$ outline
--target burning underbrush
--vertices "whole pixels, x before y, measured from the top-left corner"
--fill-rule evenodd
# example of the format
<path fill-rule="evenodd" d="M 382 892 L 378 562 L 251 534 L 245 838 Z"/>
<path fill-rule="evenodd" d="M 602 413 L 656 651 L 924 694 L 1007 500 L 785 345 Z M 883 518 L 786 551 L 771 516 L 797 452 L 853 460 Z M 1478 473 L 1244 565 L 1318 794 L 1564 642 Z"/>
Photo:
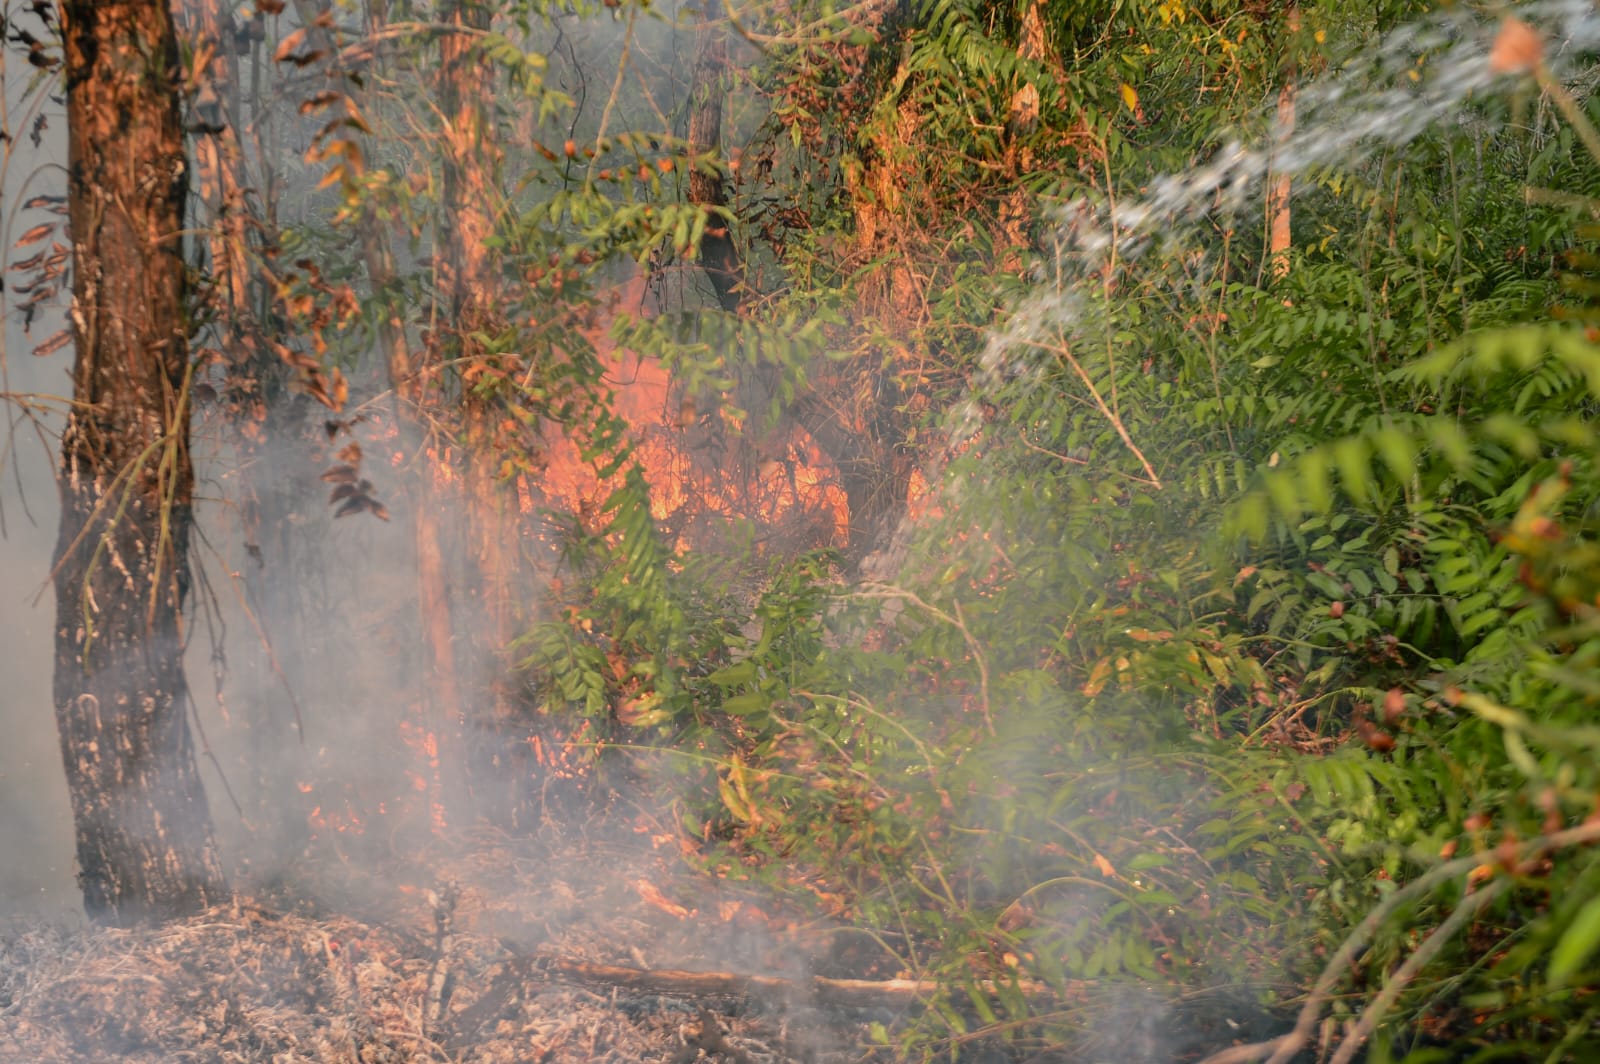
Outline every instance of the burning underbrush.
<path fill-rule="evenodd" d="M 362 869 L 334 854 L 300 872 L 324 885 L 316 897 L 262 894 L 263 901 L 237 899 L 185 921 L 151 929 L 74 931 L 20 924 L 0 934 L 0 1062 L 141 1061 L 386 1062 L 409 1061 L 540 1062 L 839 1061 L 869 1059 L 868 1024 L 893 1021 L 915 998 L 896 983 L 816 978 L 831 933 L 775 914 L 688 870 L 650 843 L 557 847 L 483 834 L 465 845 Z"/>

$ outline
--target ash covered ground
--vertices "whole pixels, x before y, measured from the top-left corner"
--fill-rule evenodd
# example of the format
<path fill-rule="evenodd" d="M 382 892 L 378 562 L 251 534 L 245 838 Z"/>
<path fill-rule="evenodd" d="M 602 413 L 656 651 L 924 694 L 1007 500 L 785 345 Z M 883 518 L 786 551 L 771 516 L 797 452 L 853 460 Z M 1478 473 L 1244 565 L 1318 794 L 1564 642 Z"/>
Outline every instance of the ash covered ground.
<path fill-rule="evenodd" d="M 895 1009 L 867 1000 L 858 1008 L 775 991 L 781 980 L 804 986 L 812 973 L 836 964 L 833 931 L 785 916 L 686 866 L 667 848 L 642 835 L 636 844 L 528 841 L 480 831 L 470 839 L 393 859 L 386 868 L 330 850 L 298 870 L 297 881 L 322 884 L 316 895 L 269 890 L 157 929 L 71 929 L 36 921 L 14 923 L 0 933 L 0 1062 L 88 1061 L 453 1062 L 729 1061 L 733 1062 L 869 1060 L 868 1024 L 895 1020 Z M 753 991 L 664 993 L 648 980 L 673 971 L 768 976 L 772 981 Z M 627 985 L 626 972 L 649 973 L 642 985 Z"/>

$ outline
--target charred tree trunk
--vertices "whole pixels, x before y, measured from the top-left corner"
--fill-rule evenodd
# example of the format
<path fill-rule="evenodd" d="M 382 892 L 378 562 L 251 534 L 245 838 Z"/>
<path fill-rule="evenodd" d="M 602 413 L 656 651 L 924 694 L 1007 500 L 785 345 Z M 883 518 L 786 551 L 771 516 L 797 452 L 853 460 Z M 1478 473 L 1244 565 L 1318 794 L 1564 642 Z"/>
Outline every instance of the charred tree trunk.
<path fill-rule="evenodd" d="M 187 168 L 178 97 L 179 60 L 173 22 L 165 0 L 114 3 L 77 1 L 61 3 L 69 129 L 69 217 L 74 246 L 74 404 L 63 435 L 59 486 L 62 509 L 54 579 L 58 607 L 53 701 L 74 814 L 79 872 L 86 910 L 93 919 L 120 924 L 182 916 L 219 900 L 226 890 L 189 731 L 182 608 L 188 585 L 193 473 L 189 449 L 188 356 L 182 240 Z"/>
<path fill-rule="evenodd" d="M 905 431 L 898 423 L 898 389 L 887 379 L 867 382 L 874 399 L 864 409 L 853 403 L 847 414 L 835 395 L 816 393 L 801 399 L 793 416 L 836 465 L 849 509 L 847 559 L 856 566 L 873 550 L 885 544 L 902 516 L 913 464 L 909 449 L 899 446 Z M 720 83 L 728 67 L 726 30 L 720 4 L 715 0 L 705 8 L 700 27 L 690 97 L 692 102 L 688 130 L 689 151 L 694 162 L 689 178 L 689 200 L 710 214 L 697 257 L 724 311 L 738 313 L 746 295 L 746 267 L 721 208 L 728 206 L 727 175 L 721 162 L 724 91 Z M 779 386 L 775 371 L 759 367 L 746 384 L 741 401 L 747 408 L 760 409 L 768 405 Z M 858 213 L 882 210 L 887 218 L 899 202 L 895 183 L 902 178 L 885 164 L 879 173 L 881 187 L 873 191 L 887 200 L 881 209 L 875 200 L 858 204 Z M 915 301 L 907 268 L 896 264 L 889 286 L 895 310 Z M 869 219 L 871 234 L 864 243 L 876 241 L 882 226 Z"/>
<path fill-rule="evenodd" d="M 850 507 L 846 560 L 858 571 L 870 555 L 888 546 L 906 511 L 915 455 L 906 444 L 911 396 L 877 359 L 856 360 L 836 375 L 837 386 L 821 390 L 800 405 L 800 422 L 835 463 Z M 927 297 L 913 268 L 917 206 L 909 201 L 922 186 L 917 142 L 924 119 L 914 94 L 908 93 L 893 111 L 882 116 L 864 133 L 861 166 L 846 172 L 845 185 L 855 223 L 855 259 L 879 264 L 859 282 L 862 315 L 876 317 L 887 335 L 913 335 L 927 322 Z M 914 77 L 908 58 L 902 58 L 895 77 L 901 84 Z"/>

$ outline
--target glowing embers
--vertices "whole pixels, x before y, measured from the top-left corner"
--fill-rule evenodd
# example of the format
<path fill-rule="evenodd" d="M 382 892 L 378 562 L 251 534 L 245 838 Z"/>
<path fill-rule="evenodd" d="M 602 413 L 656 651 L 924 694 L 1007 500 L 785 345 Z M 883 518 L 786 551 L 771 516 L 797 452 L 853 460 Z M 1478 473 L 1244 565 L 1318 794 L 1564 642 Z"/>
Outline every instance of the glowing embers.
<path fill-rule="evenodd" d="M 356 804 L 349 795 L 342 795 L 329 801 L 316 803 L 307 815 L 307 823 L 311 830 L 311 839 L 316 840 L 335 835 L 362 835 L 368 825 L 356 808 Z M 312 785 L 303 783 L 298 786 L 303 793 L 310 794 L 315 790 Z M 379 803 L 379 813 L 387 813 L 384 803 Z"/>
<path fill-rule="evenodd" d="M 430 826 L 438 833 L 447 825 L 438 731 L 412 720 L 400 721 L 401 740 L 412 753 L 412 760 L 405 773 L 412 795 L 426 797 Z"/>
<path fill-rule="evenodd" d="M 537 720 L 539 730 L 528 735 L 525 740 L 534 763 L 545 778 L 575 780 L 586 776 L 601 746 L 593 737 L 593 722 L 587 719 L 580 720 L 568 736 L 564 734 L 564 729 L 544 715 Z"/>

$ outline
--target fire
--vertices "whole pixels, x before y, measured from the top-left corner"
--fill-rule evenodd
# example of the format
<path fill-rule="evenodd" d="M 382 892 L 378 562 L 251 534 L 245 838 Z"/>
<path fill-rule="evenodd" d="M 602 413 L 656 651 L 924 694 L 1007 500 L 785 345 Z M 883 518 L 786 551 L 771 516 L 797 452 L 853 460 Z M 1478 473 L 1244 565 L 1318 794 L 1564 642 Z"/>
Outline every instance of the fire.
<path fill-rule="evenodd" d="M 630 424 L 635 457 L 651 491 L 650 510 L 676 550 L 703 546 L 725 521 L 746 520 L 784 539 L 775 550 L 848 545 L 849 505 L 833 462 L 802 427 L 791 421 L 758 436 L 733 393 L 686 396 L 661 360 L 617 346 L 609 334 L 610 321 L 601 320 L 586 332 L 602 365 L 614 412 Z M 321 776 L 298 787 L 312 808 L 307 819 L 317 835 L 362 833 L 371 817 L 426 816 L 436 832 L 447 827 L 441 744 L 438 722 L 416 705 L 396 724 L 406 754 L 400 793 L 364 797 Z M 537 470 L 514 477 L 505 485 L 525 518 L 547 509 L 593 518 L 616 483 L 599 477 L 561 426 L 546 425 L 542 434 L 545 453 Z M 436 439 L 405 447 L 398 423 L 375 409 L 348 420 L 327 423 L 330 451 L 341 432 L 366 421 L 361 439 L 397 471 L 412 461 L 421 464 L 443 500 L 465 488 L 464 453 L 448 440 Z M 586 720 L 571 731 L 544 724 L 525 737 L 529 760 L 546 777 L 572 779 L 586 774 L 597 744 Z M 642 306 L 646 279 L 638 276 L 621 290 L 621 306 Z M 518 534 L 539 535 L 537 523 L 529 520 Z M 509 422 L 499 428 L 509 439 L 522 427 Z"/>
<path fill-rule="evenodd" d="M 750 433 L 746 419 L 726 393 L 708 410 L 700 410 L 694 398 L 680 395 L 666 366 L 648 356 L 616 347 L 602 323 L 587 333 L 602 363 L 614 410 L 632 426 L 635 454 L 651 490 L 651 512 L 658 521 L 679 527 L 674 546 L 689 547 L 695 518 L 707 515 L 750 519 L 770 527 L 789 521 L 802 528 L 812 545 L 846 545 L 849 508 L 832 462 L 801 427 L 789 424 L 757 438 Z M 577 447 L 557 431 L 549 431 L 547 465 L 536 487 L 519 485 L 519 498 L 525 514 L 541 503 L 581 514 L 593 512 L 615 484 L 601 482 L 580 459 Z M 624 287 L 621 305 L 640 305 L 645 281 L 640 276 Z M 729 460 L 736 450 L 748 460 Z"/>
<path fill-rule="evenodd" d="M 413 720 L 401 720 L 400 731 L 402 740 L 415 756 L 412 766 L 406 769 L 406 777 L 413 792 L 429 797 L 430 823 L 436 831 L 442 831 L 447 822 L 443 797 L 443 786 L 438 732 Z"/>
<path fill-rule="evenodd" d="M 592 721 L 585 719 L 580 722 L 569 738 L 559 742 L 556 735 L 530 734 L 526 740 L 534 760 L 548 776 L 555 778 L 572 779 L 582 776 L 586 771 L 582 752 L 591 749 L 595 744 L 589 737 Z M 555 729 L 545 728 L 547 733 Z"/>
<path fill-rule="evenodd" d="M 307 817 L 308 824 L 313 830 L 313 839 L 326 834 L 361 835 L 366 831 L 366 824 L 350 800 L 346 798 L 341 802 L 343 809 L 325 809 L 322 804 L 315 805 Z"/>

